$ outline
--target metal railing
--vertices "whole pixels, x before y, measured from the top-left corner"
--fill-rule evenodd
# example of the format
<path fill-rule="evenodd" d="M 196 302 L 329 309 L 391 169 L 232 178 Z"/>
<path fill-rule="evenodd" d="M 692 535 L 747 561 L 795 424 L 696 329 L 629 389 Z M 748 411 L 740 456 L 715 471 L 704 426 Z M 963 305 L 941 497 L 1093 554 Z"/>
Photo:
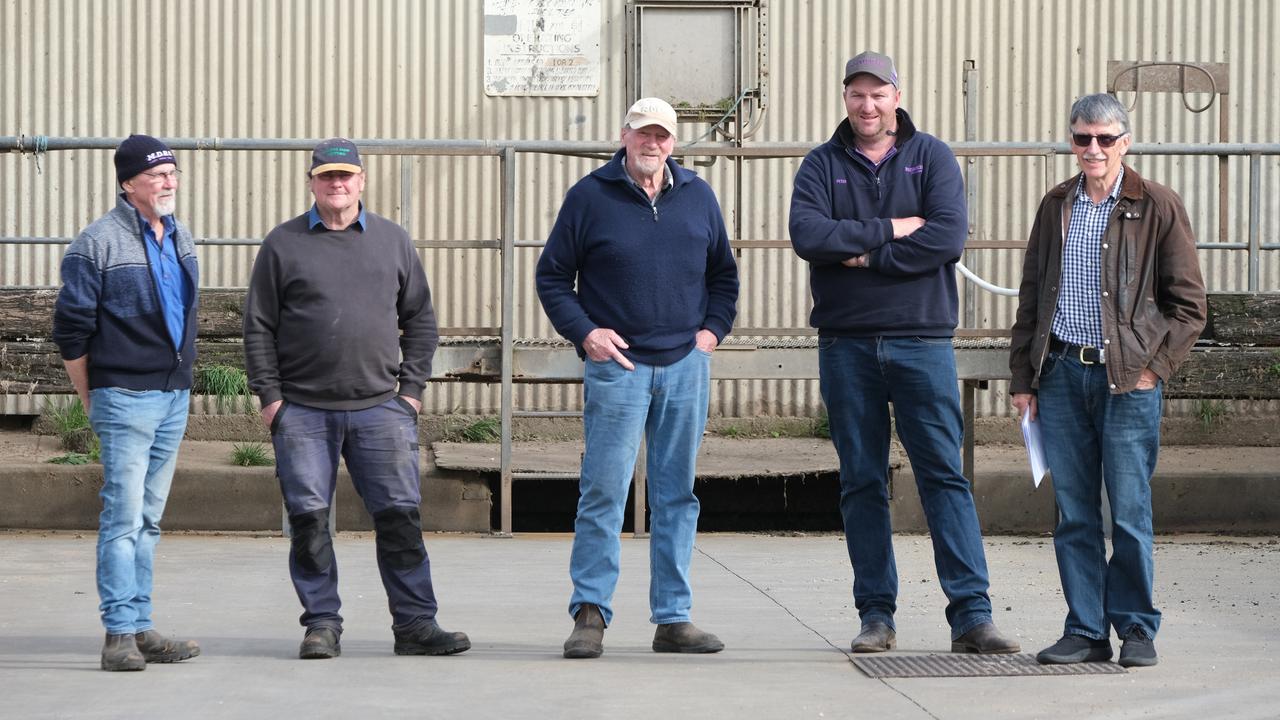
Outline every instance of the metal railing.
<path fill-rule="evenodd" d="M 416 243 L 421 248 L 495 249 L 501 252 L 501 319 L 498 328 L 441 328 L 442 335 L 497 335 L 500 343 L 500 421 L 501 534 L 511 533 L 511 482 L 535 474 L 515 474 L 512 469 L 512 422 L 517 413 L 514 407 L 514 387 L 515 249 L 541 247 L 542 241 L 516 239 L 516 173 L 519 154 L 545 154 L 582 157 L 604 157 L 616 151 L 616 143 L 592 142 L 508 140 L 410 140 L 366 139 L 354 141 L 367 155 L 493 157 L 499 161 L 500 187 L 500 237 L 493 240 L 445 240 Z M 1280 250 L 1280 242 L 1261 241 L 1262 157 L 1280 155 L 1280 143 L 1210 143 L 1206 144 L 1134 144 L 1128 152 L 1137 155 L 1174 155 L 1248 158 L 1249 208 L 1245 240 L 1232 241 L 1220 236 L 1217 242 L 1199 242 L 1197 248 L 1209 250 L 1242 250 L 1248 252 L 1248 291 L 1258 290 L 1262 252 Z M 949 145 L 958 158 L 1039 157 L 1044 165 L 1045 188 L 1056 182 L 1052 159 L 1072 152 L 1066 143 L 1029 143 L 959 142 Z M 814 143 L 757 143 L 745 146 L 722 143 L 700 143 L 676 148 L 675 157 L 725 158 L 735 160 L 802 157 L 814 147 Z M 169 138 L 164 141 L 175 150 L 226 152 L 255 151 L 310 151 L 321 139 L 208 138 Z M 0 136 L 0 152 L 41 153 L 75 150 L 113 150 L 122 138 Z M 734 249 L 791 247 L 788 241 L 780 239 L 749 240 L 733 240 Z M 0 237 L 0 244 L 68 244 L 72 238 Z M 635 531 L 643 534 L 643 467 L 636 476 Z M 197 245 L 253 246 L 261 243 L 259 239 L 231 238 L 202 238 Z M 1018 241 L 971 241 L 965 249 L 1022 249 L 1024 244 Z M 407 166 L 402 166 L 402 206 L 407 213 L 412 203 L 412 176 Z M 796 328 L 748 328 L 746 335 L 796 335 Z M 738 182 L 733 190 L 740 195 L 744 190 Z M 965 412 L 973 413 L 971 397 Z M 1222 191 L 1219 201 L 1229 196 Z"/>

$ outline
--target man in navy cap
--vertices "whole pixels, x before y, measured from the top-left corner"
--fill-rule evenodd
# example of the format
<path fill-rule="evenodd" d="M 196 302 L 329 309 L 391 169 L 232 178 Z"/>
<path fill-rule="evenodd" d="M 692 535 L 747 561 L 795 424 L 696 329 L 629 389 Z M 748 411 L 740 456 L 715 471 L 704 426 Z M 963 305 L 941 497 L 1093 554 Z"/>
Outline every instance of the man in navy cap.
<path fill-rule="evenodd" d="M 152 617 L 152 562 L 179 446 L 186 428 L 195 357 L 198 265 L 191 232 L 173 217 L 179 174 L 173 152 L 162 142 L 147 135 L 132 135 L 119 146 L 114 157 L 120 192 L 114 208 L 84 229 L 68 248 L 61 265 L 62 287 L 56 300 L 53 334 L 69 376 L 99 440 L 104 479 L 97 554 L 97 583 L 106 638 L 100 660 L 103 671 L 144 670 L 147 663 L 182 661 L 201 653 L 195 641 L 167 639 L 154 629 Z"/>
<path fill-rule="evenodd" d="M 315 147 L 307 177 L 315 202 L 309 210 L 270 231 L 255 261 L 244 313 L 246 365 L 250 387 L 261 399 L 263 421 L 270 429 L 277 460 L 277 471 L 292 533 L 289 571 L 304 611 L 299 621 L 307 629 L 298 654 L 304 659 L 324 659 L 339 656 L 342 627 L 337 569 L 328 529 L 339 456 L 343 457 L 356 488 L 375 524 L 378 565 L 393 619 L 396 655 L 448 655 L 471 648 L 466 633 L 445 631 L 436 622 L 437 605 L 419 514 L 421 500 L 417 419 L 438 337 L 428 282 L 411 238 L 402 227 L 365 209 L 360 200 L 366 177 L 358 149 L 349 139 L 332 138 Z"/>
<path fill-rule="evenodd" d="M 862 628 L 850 647 L 853 652 L 878 652 L 895 648 L 897 580 L 888 507 L 889 405 L 893 406 L 894 425 L 911 464 L 931 536 L 939 582 L 946 596 L 953 653 L 1018 653 L 1020 644 L 1002 635 L 993 623 L 984 550 L 971 489 L 961 470 L 962 423 L 952 340 L 958 305 L 954 268 L 966 242 L 966 208 L 962 177 L 954 155 L 942 141 L 917 129 L 900 103 L 899 76 L 891 57 L 866 51 L 847 61 L 842 76 L 845 114 L 830 140 L 808 154 L 795 178 L 789 228 L 794 250 L 809 263 L 813 307 L 810 322 L 819 332 L 820 389 L 829 414 L 831 435 L 840 459 L 841 509 L 854 577 L 853 593 Z"/>

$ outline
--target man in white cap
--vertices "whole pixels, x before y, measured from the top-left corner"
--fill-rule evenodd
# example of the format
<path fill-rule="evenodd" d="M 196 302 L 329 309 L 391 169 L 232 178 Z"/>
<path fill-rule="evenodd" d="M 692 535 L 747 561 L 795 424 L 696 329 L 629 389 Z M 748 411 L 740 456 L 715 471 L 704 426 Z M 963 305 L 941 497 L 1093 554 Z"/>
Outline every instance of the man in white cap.
<path fill-rule="evenodd" d="M 633 104 L 624 118 L 620 149 L 609 162 L 570 188 L 536 269 L 537 289 L 545 311 L 559 333 L 571 341 L 586 362 L 584 374 L 585 447 L 570 569 L 574 590 L 568 607 L 576 626 L 563 647 L 566 658 L 591 658 L 601 656 L 603 633 L 612 618 L 611 599 L 619 576 L 620 534 L 628 488 L 642 435 L 647 439 L 648 498 L 651 516 L 650 621 L 657 625 L 652 647 L 655 652 L 714 653 L 724 649 L 721 640 L 690 623 L 691 591 L 688 577 L 700 504 L 693 492 L 694 464 L 707 416 L 711 354 L 732 328 L 738 289 L 737 270 L 717 199 L 708 184 L 670 159 L 676 140 L 676 113 L 666 101 L 646 97 Z"/>

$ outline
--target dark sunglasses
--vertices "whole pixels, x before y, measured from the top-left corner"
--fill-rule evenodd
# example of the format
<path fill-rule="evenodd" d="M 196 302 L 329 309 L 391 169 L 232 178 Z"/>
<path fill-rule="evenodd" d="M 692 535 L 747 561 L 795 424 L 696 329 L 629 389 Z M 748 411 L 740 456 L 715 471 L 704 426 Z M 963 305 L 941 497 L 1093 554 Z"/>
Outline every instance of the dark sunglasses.
<path fill-rule="evenodd" d="M 1101 148 L 1109 148 L 1115 145 L 1117 141 L 1129 133 L 1123 133 L 1119 135 L 1094 135 L 1078 133 L 1072 133 L 1072 142 L 1079 147 L 1087 148 L 1095 138 Z"/>

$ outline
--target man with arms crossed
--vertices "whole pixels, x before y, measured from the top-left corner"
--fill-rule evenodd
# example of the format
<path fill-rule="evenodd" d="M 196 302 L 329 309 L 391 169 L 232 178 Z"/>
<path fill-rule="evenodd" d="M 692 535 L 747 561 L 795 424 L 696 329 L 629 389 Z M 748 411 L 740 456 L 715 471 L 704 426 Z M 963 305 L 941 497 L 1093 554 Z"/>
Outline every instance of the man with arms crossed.
<path fill-rule="evenodd" d="M 862 628 L 850 647 L 855 652 L 880 652 L 896 647 L 895 615 L 898 586 L 888 502 L 889 403 L 893 405 L 897 432 L 911 463 L 930 532 L 940 584 L 946 596 L 953 653 L 1013 653 L 1021 648 L 993 625 L 984 548 L 972 495 L 961 468 L 962 423 L 952 338 L 959 308 L 954 270 L 966 238 L 966 210 L 961 172 L 947 145 L 918 130 L 901 107 L 898 74 L 889 56 L 866 51 L 845 64 L 843 98 L 847 113 L 830 140 L 807 155 L 796 177 L 790 217 L 791 240 L 798 255 L 809 262 L 813 301 L 811 324 L 819 330 L 820 389 L 828 411 L 831 435 L 840 459 L 841 508 L 854 578 L 853 593 Z"/>

